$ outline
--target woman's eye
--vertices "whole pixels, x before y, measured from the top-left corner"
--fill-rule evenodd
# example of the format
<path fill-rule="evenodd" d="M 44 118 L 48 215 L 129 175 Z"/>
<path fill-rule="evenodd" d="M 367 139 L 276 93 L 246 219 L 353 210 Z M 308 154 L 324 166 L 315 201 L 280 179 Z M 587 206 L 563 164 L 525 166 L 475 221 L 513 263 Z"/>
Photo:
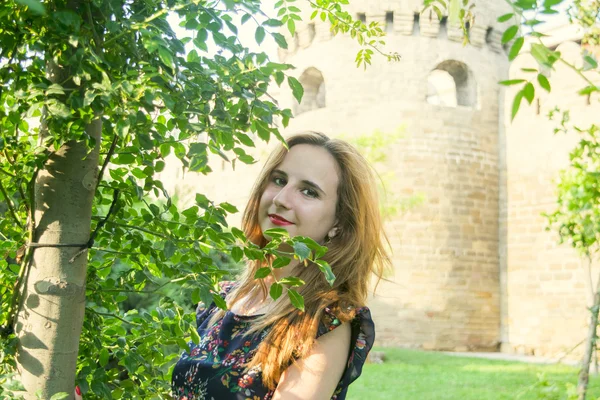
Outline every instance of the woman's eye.
<path fill-rule="evenodd" d="M 286 182 L 285 179 L 284 179 L 280 177 L 276 177 L 274 178 L 273 179 L 273 183 L 278 186 L 285 186 Z"/>
<path fill-rule="evenodd" d="M 315 190 L 311 189 L 303 189 L 301 192 L 305 195 L 312 198 L 318 198 L 318 194 Z"/>

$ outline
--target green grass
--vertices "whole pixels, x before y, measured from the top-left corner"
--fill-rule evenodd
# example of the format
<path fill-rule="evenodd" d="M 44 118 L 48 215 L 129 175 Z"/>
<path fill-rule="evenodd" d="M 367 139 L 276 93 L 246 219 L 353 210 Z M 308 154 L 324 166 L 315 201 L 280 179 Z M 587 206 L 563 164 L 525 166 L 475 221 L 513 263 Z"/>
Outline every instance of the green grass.
<path fill-rule="evenodd" d="M 566 383 L 577 383 L 577 368 L 561 365 L 544 365 L 452 356 L 439 353 L 392 348 L 374 349 L 385 352 L 386 360 L 384 364 L 368 364 L 364 366 L 362 376 L 350 386 L 348 400 L 510 400 L 567 400 Z M 587 400 L 600 398 L 600 377 L 591 377 Z M 540 372 L 544 374 L 549 386 L 544 386 L 537 377 Z"/>

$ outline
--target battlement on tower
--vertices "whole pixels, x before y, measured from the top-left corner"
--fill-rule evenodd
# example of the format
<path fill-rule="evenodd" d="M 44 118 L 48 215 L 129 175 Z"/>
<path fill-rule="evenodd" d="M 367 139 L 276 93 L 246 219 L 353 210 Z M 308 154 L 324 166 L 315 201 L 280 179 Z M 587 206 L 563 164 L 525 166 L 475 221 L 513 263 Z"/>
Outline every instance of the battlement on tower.
<path fill-rule="evenodd" d="M 463 33 L 460 27 L 448 23 L 447 15 L 440 21 L 435 13 L 431 9 L 423 13 L 423 0 L 352 0 L 346 10 L 367 24 L 377 21 L 388 36 L 418 36 L 458 42 L 463 42 Z M 475 6 L 472 11 L 475 17 L 475 22 L 472 26 L 468 27 L 471 45 L 480 48 L 487 47 L 496 52 L 501 52 L 503 48 L 501 41 L 502 33 L 509 23 L 498 23 L 496 18 L 509 12 L 508 5 L 504 2 L 496 0 L 474 0 Z M 311 21 L 309 17 L 313 10 L 309 8 L 304 10 L 303 21 L 297 23 L 296 34 L 292 38 L 287 31 L 288 49 L 280 51 L 280 57 L 283 59 L 311 46 L 332 39 L 329 21 L 322 22 L 318 17 Z"/>

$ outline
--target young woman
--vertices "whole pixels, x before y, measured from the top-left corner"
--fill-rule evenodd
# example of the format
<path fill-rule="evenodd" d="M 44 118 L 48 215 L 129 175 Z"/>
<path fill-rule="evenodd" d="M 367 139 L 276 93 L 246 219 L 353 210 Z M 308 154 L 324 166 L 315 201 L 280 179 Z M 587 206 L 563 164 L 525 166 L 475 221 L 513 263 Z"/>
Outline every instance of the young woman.
<path fill-rule="evenodd" d="M 268 294 L 272 276 L 262 281 L 254 279 L 255 272 L 273 261 L 250 263 L 237 282 L 222 282 L 222 295 L 227 301 L 228 311 L 219 310 L 214 303 L 207 305 L 200 304 L 197 310 L 198 333 L 202 339 L 198 345 L 190 343 L 191 353 L 184 353 L 174 368 L 172 379 L 172 392 L 175 399 L 207 399 L 211 400 L 246 399 L 324 400 L 345 398 L 349 384 L 358 377 L 374 339 L 374 325 L 365 303 L 372 273 L 380 277 L 389 260 L 384 247 L 385 238 L 379 213 L 375 181 L 369 165 L 355 149 L 345 142 L 312 132 L 296 135 L 287 140 L 289 151 L 282 145 L 270 156 L 256 183 L 243 216 L 242 226 L 249 240 L 263 247 L 270 239 L 262 234 L 269 228 L 284 228 L 293 236 L 307 236 L 329 248 L 323 259 L 330 264 L 336 277 L 332 287 L 315 264 L 305 265 L 294 260 L 286 267 L 272 270 L 276 277 L 297 276 L 306 283 L 298 290 L 304 297 L 305 311 L 301 312 L 292 305 L 285 293 L 274 302 Z"/>

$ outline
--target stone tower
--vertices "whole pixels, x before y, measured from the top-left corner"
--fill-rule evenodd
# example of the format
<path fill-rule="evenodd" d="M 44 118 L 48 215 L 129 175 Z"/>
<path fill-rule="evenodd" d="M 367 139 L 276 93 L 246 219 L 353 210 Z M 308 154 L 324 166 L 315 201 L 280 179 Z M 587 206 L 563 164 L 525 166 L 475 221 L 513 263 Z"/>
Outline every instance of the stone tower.
<path fill-rule="evenodd" d="M 299 105 L 288 90 L 280 94 L 281 106 L 293 108 L 296 115 L 287 132 L 313 129 L 333 135 L 367 135 L 377 130 L 386 133 L 403 129 L 403 134 L 389 146 L 388 157 L 383 168 L 395 176 L 387 185 L 388 196 L 407 197 L 421 195 L 423 202 L 387 220 L 387 231 L 393 251 L 394 274 L 380 284 L 376 295 L 370 303 L 377 327 L 379 345 L 456 350 L 497 349 L 500 342 L 501 311 L 499 257 L 499 222 L 500 172 L 503 168 L 503 100 L 498 82 L 508 76 L 508 61 L 499 40 L 504 27 L 497 25 L 496 18 L 508 12 L 506 3 L 495 0 L 475 0 L 475 24 L 470 29 L 471 45 L 463 46 L 461 29 L 427 13 L 421 14 L 423 0 L 352 0 L 348 10 L 366 22 L 379 21 L 387 32 L 387 50 L 400 53 L 402 61 L 389 63 L 378 59 L 364 71 L 355 67 L 354 59 L 359 48 L 350 35 L 331 37 L 328 25 L 318 19 L 298 27 L 297 36 L 288 39 L 289 49 L 279 57 L 297 67 L 295 72 L 305 88 L 305 99 Z"/>

